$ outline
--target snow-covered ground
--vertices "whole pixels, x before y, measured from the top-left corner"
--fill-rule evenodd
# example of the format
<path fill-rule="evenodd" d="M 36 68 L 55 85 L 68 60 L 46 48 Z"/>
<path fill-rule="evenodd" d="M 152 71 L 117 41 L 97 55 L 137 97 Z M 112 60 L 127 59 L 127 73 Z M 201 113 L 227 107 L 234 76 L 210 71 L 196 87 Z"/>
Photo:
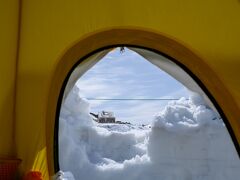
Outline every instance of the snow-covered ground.
<path fill-rule="evenodd" d="M 237 180 L 240 176 L 240 161 L 238 156 L 224 124 L 219 116 L 206 105 L 199 95 L 194 95 L 188 100 L 183 98 L 177 101 L 170 102 L 163 111 L 159 112 L 155 117 L 152 124 L 148 126 L 144 126 L 125 124 L 99 124 L 93 121 L 90 115 L 89 104 L 86 100 L 79 97 L 79 89 L 74 87 L 63 104 L 61 110 L 59 123 L 59 161 L 61 170 L 66 171 L 70 171 L 74 175 L 75 179 L 94 180 L 126 179 L 135 180 L 197 180 Z"/>

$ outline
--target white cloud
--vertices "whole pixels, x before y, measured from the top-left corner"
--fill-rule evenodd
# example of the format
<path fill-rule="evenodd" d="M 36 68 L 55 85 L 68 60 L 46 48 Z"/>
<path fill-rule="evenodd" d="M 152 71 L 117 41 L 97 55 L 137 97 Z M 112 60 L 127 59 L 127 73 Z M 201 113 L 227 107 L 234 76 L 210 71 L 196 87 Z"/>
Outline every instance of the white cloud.
<path fill-rule="evenodd" d="M 188 91 L 182 86 L 164 72 L 159 70 L 153 65 L 145 60 L 136 53 L 126 49 L 126 53 L 120 54 L 115 50 L 111 52 L 78 80 L 77 85 L 80 90 L 80 96 L 87 98 L 159 98 L 176 98 L 184 96 L 187 97 Z M 126 102 L 120 101 L 90 101 L 91 105 L 93 111 L 110 110 L 115 112 L 120 119 L 134 122 L 145 121 L 149 122 L 152 118 L 152 114 L 157 113 L 168 102 L 150 101 L 130 101 Z"/>

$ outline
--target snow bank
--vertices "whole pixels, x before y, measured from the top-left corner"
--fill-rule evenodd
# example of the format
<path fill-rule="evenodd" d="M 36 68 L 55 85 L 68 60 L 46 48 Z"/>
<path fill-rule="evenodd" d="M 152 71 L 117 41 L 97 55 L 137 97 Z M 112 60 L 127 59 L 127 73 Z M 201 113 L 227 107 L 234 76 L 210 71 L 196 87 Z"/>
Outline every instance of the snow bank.
<path fill-rule="evenodd" d="M 167 130 L 171 132 L 180 133 L 185 133 L 194 131 L 199 130 L 205 127 L 211 127 L 214 129 L 218 128 L 222 128 L 225 129 L 224 123 L 222 121 L 220 117 L 216 112 L 212 110 L 207 106 L 205 105 L 203 100 L 200 96 L 196 94 L 192 94 L 192 95 L 189 100 L 182 98 L 181 99 L 177 101 L 173 101 L 169 103 L 168 104 L 163 111 L 156 115 L 156 116 L 153 123 L 153 127 L 161 128 Z"/>
<path fill-rule="evenodd" d="M 142 128 L 132 125 L 118 125 L 114 124 L 100 125 L 92 121 L 89 111 L 89 104 L 86 100 L 79 97 L 78 93 L 79 89 L 75 86 L 66 99 L 62 106 L 59 122 L 59 161 L 61 170 L 66 171 L 71 171 L 76 179 L 82 179 L 86 180 L 90 179 L 107 180 L 113 179 L 117 180 L 124 179 L 140 180 L 153 179 L 169 179 L 167 180 L 180 179 L 184 180 L 191 179 L 196 180 L 205 179 L 217 180 L 226 179 L 236 179 L 240 174 L 240 162 L 231 140 L 223 123 L 219 115 L 206 106 L 200 96 L 196 95 L 192 96 L 190 100 L 182 99 L 169 103 L 164 110 L 157 115 L 154 120 L 151 129 L 148 127 Z"/>
<path fill-rule="evenodd" d="M 183 98 L 177 101 L 170 102 L 163 111 L 156 115 L 151 132 L 149 136 L 148 151 L 151 162 L 155 164 L 161 169 L 166 169 L 166 167 L 171 167 L 171 171 L 172 175 L 165 174 L 169 177 L 173 179 L 180 179 L 177 177 L 184 177 L 181 179 L 214 179 L 218 180 L 231 179 L 237 179 L 240 175 L 239 171 L 240 169 L 240 163 L 239 158 L 223 122 L 219 115 L 207 106 L 199 95 L 193 94 L 189 100 Z M 162 172 L 166 173 L 167 171 Z"/>
<path fill-rule="evenodd" d="M 120 174 L 124 175 L 124 169 L 128 166 L 132 166 L 132 164 L 145 164 L 150 160 L 146 155 L 146 139 L 148 131 L 136 133 L 136 131 L 110 131 L 106 128 L 98 126 L 93 122 L 89 113 L 89 104 L 85 99 L 81 99 L 78 94 L 79 89 L 75 86 L 66 99 L 63 105 L 60 113 L 59 128 L 59 160 L 61 170 L 66 171 L 71 171 L 77 180 L 81 178 L 86 179 L 112 179 L 114 173 L 116 174 Z"/>

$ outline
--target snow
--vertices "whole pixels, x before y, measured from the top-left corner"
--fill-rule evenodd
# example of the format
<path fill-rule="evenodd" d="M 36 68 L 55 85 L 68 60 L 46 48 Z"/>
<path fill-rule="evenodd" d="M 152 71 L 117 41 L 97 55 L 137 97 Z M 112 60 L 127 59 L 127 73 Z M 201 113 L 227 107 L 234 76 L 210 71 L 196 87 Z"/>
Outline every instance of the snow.
<path fill-rule="evenodd" d="M 156 117 L 153 124 L 153 127 L 162 128 L 168 131 L 174 132 L 177 133 L 185 133 L 190 132 L 192 135 L 192 131 L 196 131 L 197 130 L 206 128 L 213 127 L 213 133 L 215 129 L 222 128 L 226 129 L 225 128 L 224 124 L 221 119 L 219 115 L 214 111 L 210 109 L 207 105 L 205 105 L 203 100 L 200 96 L 196 94 L 192 94 L 192 95 L 189 100 L 182 98 L 181 99 L 177 101 L 173 101 L 169 103 L 168 104 L 163 111 L 160 112 Z"/>
<path fill-rule="evenodd" d="M 79 97 L 79 89 L 75 86 L 64 101 L 61 109 L 59 121 L 59 160 L 61 171 L 70 171 L 76 179 L 91 180 L 89 179 L 108 180 L 113 179 L 118 180 L 122 179 L 141 180 L 151 179 L 170 180 L 178 179 L 181 180 L 221 180 L 225 179 L 234 180 L 240 176 L 240 161 L 235 149 L 224 124 L 218 114 L 211 110 L 205 103 L 199 95 L 195 94 L 189 99 L 182 99 L 170 102 L 165 108 L 155 116 L 152 124 L 148 126 L 143 126 L 127 124 L 99 124 L 93 121 L 89 114 L 90 108 L 88 101 Z"/>

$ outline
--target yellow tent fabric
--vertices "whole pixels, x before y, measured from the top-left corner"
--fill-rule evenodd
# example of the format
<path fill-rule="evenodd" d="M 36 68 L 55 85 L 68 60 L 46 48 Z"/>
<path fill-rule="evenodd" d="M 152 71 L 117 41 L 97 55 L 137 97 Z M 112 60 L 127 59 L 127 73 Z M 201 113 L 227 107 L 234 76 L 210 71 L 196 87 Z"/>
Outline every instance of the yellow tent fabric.
<path fill-rule="evenodd" d="M 185 0 L 181 1 L 175 0 L 131 0 L 112 1 L 108 0 L 99 1 L 59 0 L 43 0 L 39 1 L 25 0 L 1 0 L 0 4 L 1 8 L 0 15 L 2 25 L 0 31 L 1 40 L 0 45 L 0 70 L 1 74 L 0 79 L 0 157 L 17 157 L 22 159 L 21 169 L 22 173 L 32 170 L 40 170 L 46 179 L 54 173 L 53 150 L 54 126 L 58 96 L 65 78 L 72 67 L 79 59 L 98 49 L 111 45 L 123 44 L 140 46 L 160 51 L 174 58 L 183 64 L 200 79 L 221 107 L 229 122 L 239 145 L 240 141 L 240 70 L 240 34 L 240 0 L 221 0 L 197 1 Z"/>

